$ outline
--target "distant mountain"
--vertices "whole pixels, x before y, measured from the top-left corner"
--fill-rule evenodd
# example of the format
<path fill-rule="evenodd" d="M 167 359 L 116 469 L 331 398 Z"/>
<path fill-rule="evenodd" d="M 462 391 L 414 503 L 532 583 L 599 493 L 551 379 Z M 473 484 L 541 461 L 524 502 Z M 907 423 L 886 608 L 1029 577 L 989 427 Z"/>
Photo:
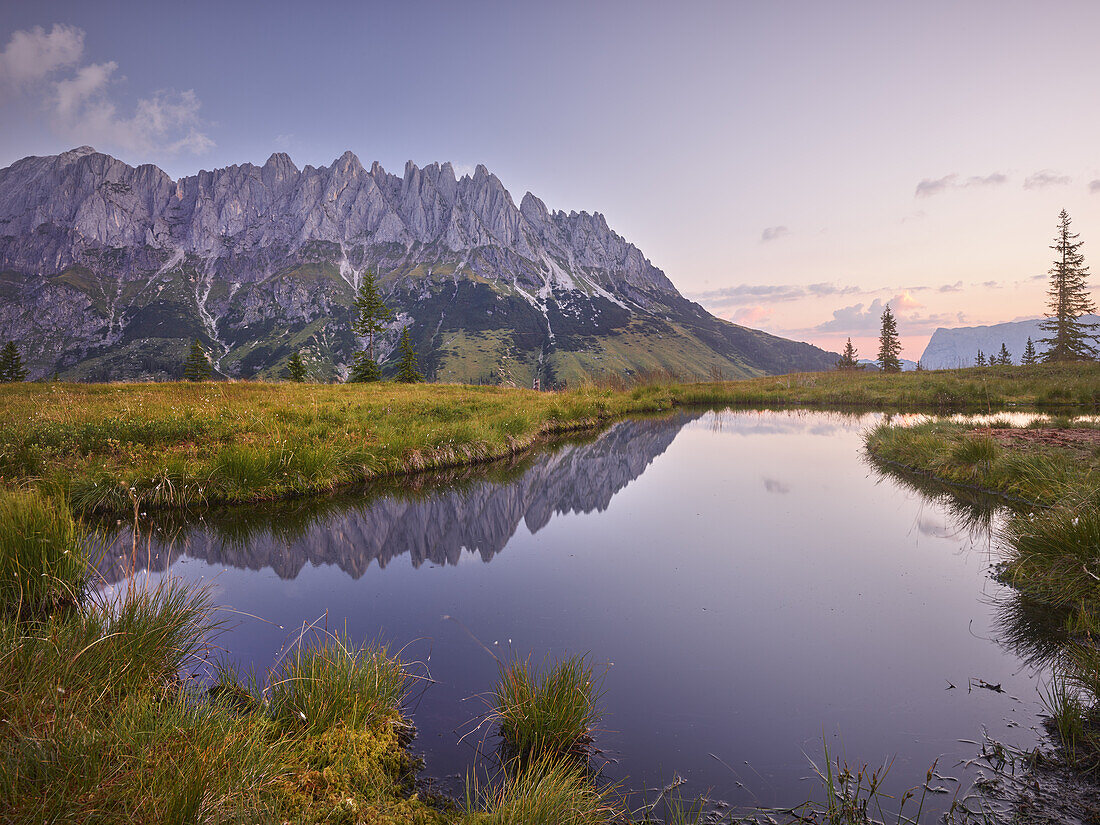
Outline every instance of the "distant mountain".
<path fill-rule="evenodd" d="M 1002 342 L 1007 347 L 1014 363 L 1019 363 L 1024 351 L 1027 339 L 1031 338 L 1038 354 L 1046 350 L 1038 341 L 1046 335 L 1039 327 L 1040 319 L 1034 319 L 987 326 L 966 327 L 949 329 L 939 328 L 934 332 L 921 358 L 922 364 L 929 369 L 944 369 L 973 366 L 978 350 L 982 351 L 987 357 L 992 354 L 999 353 Z M 1100 316 L 1085 316 L 1082 320 L 1100 322 Z"/>
<path fill-rule="evenodd" d="M 862 368 L 877 370 L 879 369 L 878 363 L 872 359 L 860 358 L 858 362 Z M 902 371 L 912 371 L 916 369 L 916 362 L 905 359 L 899 359 L 901 364 Z"/>
<path fill-rule="evenodd" d="M 718 319 L 680 295 L 666 275 L 608 226 L 602 214 L 553 211 L 529 192 L 517 207 L 499 180 L 480 164 L 472 176 L 457 177 L 450 164 L 406 165 L 403 176 L 388 174 L 376 161 L 368 171 L 350 151 L 327 167 L 298 169 L 286 154 L 273 154 L 262 167 L 246 163 L 174 180 L 154 165 L 130 166 L 87 146 L 55 156 L 25 158 L 0 171 L 0 338 L 19 340 L 33 377 L 110 379 L 179 377 L 192 337 L 205 343 L 223 375 L 276 377 L 299 349 L 313 373 L 321 378 L 343 377 L 358 345 L 351 331 L 351 303 L 366 268 L 375 270 L 396 317 L 380 346 L 385 370 L 393 372 L 392 352 L 402 329 L 408 328 L 425 373 L 435 380 L 549 385 L 591 374 L 668 369 L 689 377 L 740 376 L 831 368 L 837 355 Z"/>

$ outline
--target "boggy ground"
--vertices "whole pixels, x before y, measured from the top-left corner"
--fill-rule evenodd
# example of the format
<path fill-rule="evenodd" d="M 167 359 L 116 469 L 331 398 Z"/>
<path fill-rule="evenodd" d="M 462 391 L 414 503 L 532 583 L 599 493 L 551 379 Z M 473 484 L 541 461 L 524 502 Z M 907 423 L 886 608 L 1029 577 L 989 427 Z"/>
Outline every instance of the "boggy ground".
<path fill-rule="evenodd" d="M 795 374 L 732 382 L 681 384 L 668 376 L 648 375 L 629 382 L 613 378 L 558 392 L 454 385 L 327 385 L 245 382 L 86 385 L 45 383 L 0 385 L 0 487 L 35 487 L 66 501 L 76 513 L 132 514 L 148 508 L 262 501 L 296 496 L 381 477 L 484 462 L 521 452 L 555 434 L 595 428 L 624 415 L 668 410 L 679 405 L 788 405 L 934 411 L 996 409 L 1007 405 L 1100 410 L 1100 364 L 1077 366 L 1001 367 L 888 375 L 868 372 Z"/>

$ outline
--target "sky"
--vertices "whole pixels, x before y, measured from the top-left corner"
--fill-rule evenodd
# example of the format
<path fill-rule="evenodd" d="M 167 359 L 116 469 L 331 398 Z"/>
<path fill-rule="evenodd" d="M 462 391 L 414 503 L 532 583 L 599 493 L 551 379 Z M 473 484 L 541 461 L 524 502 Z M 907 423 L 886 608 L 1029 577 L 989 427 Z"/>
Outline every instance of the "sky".
<path fill-rule="evenodd" d="M 612 228 L 641 249 L 688 296 L 723 318 L 839 351 L 849 335 L 862 356 L 875 357 L 880 315 L 887 301 L 897 316 L 904 357 L 917 359 L 935 328 L 987 324 L 1041 316 L 1058 211 L 1068 209 L 1088 263 L 1100 246 L 1100 59 L 1100 2 L 1032 2 L 842 2 L 763 0 L 756 2 L 346 2 L 40 2 L 0 9 L 0 168 L 24 156 L 54 154 L 86 143 L 132 164 L 153 162 L 175 177 L 288 152 L 298 166 L 329 164 L 347 149 L 400 174 L 405 162 L 451 161 L 460 174 L 484 162 L 518 201 L 529 189 L 554 209 L 603 212 Z"/>

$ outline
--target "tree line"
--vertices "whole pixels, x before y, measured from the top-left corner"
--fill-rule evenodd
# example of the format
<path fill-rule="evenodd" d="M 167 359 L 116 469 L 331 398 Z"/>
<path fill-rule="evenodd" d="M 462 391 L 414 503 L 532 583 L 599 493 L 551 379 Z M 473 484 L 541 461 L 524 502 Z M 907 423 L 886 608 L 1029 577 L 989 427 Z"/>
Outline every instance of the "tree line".
<path fill-rule="evenodd" d="M 1100 351 L 1090 341 L 1100 342 L 1099 323 L 1082 320 L 1084 316 L 1096 313 L 1097 308 L 1089 293 L 1087 282 L 1089 271 L 1080 250 L 1084 242 L 1079 240 L 1079 234 L 1071 232 L 1071 218 L 1064 209 L 1059 214 L 1055 242 L 1050 248 L 1056 252 L 1047 292 L 1047 312 L 1038 327 L 1047 334 L 1037 342 L 1046 346 L 1045 352 L 1038 356 L 1034 341 L 1029 336 L 1019 363 L 1026 366 L 1041 362 L 1058 363 L 1091 361 L 1100 358 Z M 899 356 L 901 348 L 895 317 L 887 303 L 880 319 L 879 353 L 876 362 L 883 372 L 901 372 Z M 973 363 L 978 367 L 1013 364 L 1012 355 L 1003 341 L 999 351 L 988 356 L 979 349 Z M 841 370 L 857 370 L 863 368 L 858 359 L 858 354 L 849 337 L 836 367 Z M 924 369 L 918 360 L 917 371 Z"/>

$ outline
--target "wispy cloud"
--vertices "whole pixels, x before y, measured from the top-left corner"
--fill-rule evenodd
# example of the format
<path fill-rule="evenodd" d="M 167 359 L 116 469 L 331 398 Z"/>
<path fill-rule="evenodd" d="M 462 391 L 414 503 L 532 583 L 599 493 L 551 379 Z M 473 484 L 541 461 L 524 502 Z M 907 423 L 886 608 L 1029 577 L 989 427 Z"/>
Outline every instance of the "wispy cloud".
<path fill-rule="evenodd" d="M 1088 186 L 1090 193 L 1095 194 L 1100 193 L 1100 179 L 1095 179 L 1090 182 Z"/>
<path fill-rule="evenodd" d="M 968 177 L 962 185 L 965 187 L 980 187 L 995 186 L 1003 184 L 1007 182 L 1009 178 L 1004 174 L 999 172 L 995 172 L 985 176 L 974 176 Z"/>
<path fill-rule="evenodd" d="M 1072 177 L 1059 174 L 1050 170 L 1041 170 L 1030 175 L 1024 180 L 1024 189 L 1039 189 L 1059 185 L 1066 185 L 1072 182 Z"/>
<path fill-rule="evenodd" d="M 193 90 L 158 90 L 136 102 L 132 114 L 121 113 L 112 95 L 118 64 L 114 61 L 83 63 L 84 31 L 58 23 L 47 33 L 40 27 L 15 32 L 0 55 L 0 79 L 5 87 L 21 92 L 34 92 L 43 96 L 50 127 L 58 134 L 75 142 L 144 154 L 172 154 L 184 151 L 200 154 L 215 146 L 199 114 L 201 103 Z"/>
<path fill-rule="evenodd" d="M 761 235 L 761 242 L 767 242 L 779 239 L 790 234 L 788 227 L 782 225 L 765 228 Z"/>
<path fill-rule="evenodd" d="M 940 293 L 944 293 L 961 292 L 963 288 L 963 284 L 961 279 L 953 284 L 943 284 L 935 290 Z"/>
<path fill-rule="evenodd" d="M 754 285 L 744 284 L 692 294 L 693 298 L 712 306 L 734 306 L 764 302 L 772 303 L 794 301 L 814 297 L 842 296 L 862 293 L 861 289 L 854 286 L 843 286 L 827 283 L 817 283 L 808 285 Z"/>
<path fill-rule="evenodd" d="M 0 83 L 12 89 L 19 90 L 40 81 L 60 69 L 73 66 L 79 62 L 83 52 L 84 32 L 78 28 L 56 23 L 48 33 L 40 25 L 27 30 L 16 31 L 0 54 Z"/>
<path fill-rule="evenodd" d="M 984 176 L 979 175 L 962 178 L 956 173 L 951 173 L 939 178 L 925 178 L 918 183 L 915 190 L 915 197 L 921 198 L 940 194 L 950 189 L 965 188 L 981 188 L 1002 185 L 1008 181 L 1007 175 L 999 172 L 994 172 Z"/>
<path fill-rule="evenodd" d="M 957 174 L 949 174 L 940 178 L 932 179 L 926 178 L 922 180 L 917 184 L 915 192 L 915 197 L 927 197 L 941 193 L 954 186 L 958 178 Z"/>

